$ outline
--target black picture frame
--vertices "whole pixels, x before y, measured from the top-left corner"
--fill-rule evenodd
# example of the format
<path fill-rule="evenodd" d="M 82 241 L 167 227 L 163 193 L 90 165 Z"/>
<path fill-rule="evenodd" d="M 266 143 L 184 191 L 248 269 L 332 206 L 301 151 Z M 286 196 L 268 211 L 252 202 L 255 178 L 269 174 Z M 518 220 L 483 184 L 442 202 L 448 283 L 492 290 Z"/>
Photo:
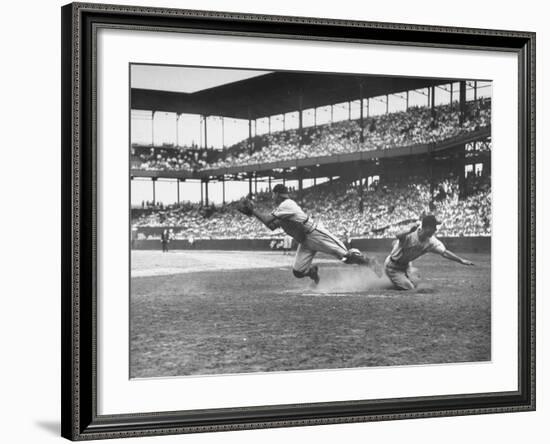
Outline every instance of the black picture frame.
<path fill-rule="evenodd" d="M 535 33 L 526 32 L 351 21 L 314 18 L 274 16 L 78 3 L 62 7 L 62 79 L 62 315 L 62 436 L 71 440 L 82 440 L 277 427 L 312 425 L 445 416 L 527 411 L 535 409 Z M 518 391 L 384 400 L 351 401 L 184 411 L 156 412 L 102 416 L 97 414 L 96 347 L 96 293 L 97 285 L 96 262 L 96 182 L 97 178 L 96 141 L 95 38 L 98 27 L 190 32 L 361 43 L 369 43 L 514 52 L 518 58 L 519 121 L 518 158 L 519 165 L 518 298 L 519 305 L 518 340 Z"/>

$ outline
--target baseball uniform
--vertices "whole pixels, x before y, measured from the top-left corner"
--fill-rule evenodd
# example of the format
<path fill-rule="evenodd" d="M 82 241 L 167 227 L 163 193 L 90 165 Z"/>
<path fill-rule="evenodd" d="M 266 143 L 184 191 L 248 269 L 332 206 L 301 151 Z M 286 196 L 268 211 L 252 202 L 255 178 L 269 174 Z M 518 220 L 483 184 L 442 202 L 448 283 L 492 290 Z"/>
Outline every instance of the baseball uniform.
<path fill-rule="evenodd" d="M 320 223 L 316 223 L 311 220 L 294 200 L 287 198 L 271 213 L 276 219 L 270 224 L 270 228 L 279 227 L 298 242 L 298 246 L 293 267 L 293 270 L 298 273 L 305 274 L 309 272 L 313 258 L 317 252 L 323 252 L 331 255 L 339 259 L 343 259 L 348 252 L 343 243 L 327 230 Z"/>
<path fill-rule="evenodd" d="M 433 235 L 422 242 L 419 236 L 420 227 L 414 231 L 402 237 L 401 240 L 396 240 L 393 245 L 393 248 L 390 254 L 386 259 L 384 265 L 386 275 L 397 289 L 407 290 L 415 288 L 415 285 L 411 279 L 411 262 L 421 256 L 429 252 L 443 254 L 446 249 L 443 243 Z"/>

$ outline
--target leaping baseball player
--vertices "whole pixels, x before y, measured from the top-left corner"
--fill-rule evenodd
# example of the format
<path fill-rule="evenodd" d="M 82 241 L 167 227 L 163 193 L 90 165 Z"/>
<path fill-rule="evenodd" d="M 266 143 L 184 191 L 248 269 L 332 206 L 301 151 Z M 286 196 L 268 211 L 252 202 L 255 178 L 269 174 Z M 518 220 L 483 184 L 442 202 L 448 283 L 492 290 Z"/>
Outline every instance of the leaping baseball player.
<path fill-rule="evenodd" d="M 296 240 L 298 246 L 293 267 L 293 273 L 296 278 L 303 278 L 308 277 L 318 285 L 320 279 L 317 265 L 311 265 L 316 252 L 322 252 L 333 256 L 347 264 L 365 265 L 371 268 L 380 276 L 379 264 L 375 258 L 366 257 L 357 249 L 353 248 L 348 250 L 344 244 L 318 222 L 313 221 L 294 200 L 290 198 L 288 189 L 283 184 L 277 184 L 273 189 L 273 199 L 277 207 L 270 213 L 258 210 L 250 200 L 245 200 L 237 209 L 245 215 L 255 217 L 271 230 L 279 228 Z"/>
<path fill-rule="evenodd" d="M 439 254 L 445 258 L 459 263 L 463 265 L 472 266 L 474 265 L 471 261 L 461 258 L 446 248 L 444 244 L 435 237 L 438 222 L 434 215 L 426 215 L 422 217 L 421 226 L 415 225 L 408 230 L 397 234 L 392 251 L 386 259 L 384 263 L 384 269 L 387 276 L 390 280 L 395 288 L 401 290 L 411 290 L 417 287 L 417 280 L 413 272 L 412 265 L 412 261 L 429 252 Z"/>

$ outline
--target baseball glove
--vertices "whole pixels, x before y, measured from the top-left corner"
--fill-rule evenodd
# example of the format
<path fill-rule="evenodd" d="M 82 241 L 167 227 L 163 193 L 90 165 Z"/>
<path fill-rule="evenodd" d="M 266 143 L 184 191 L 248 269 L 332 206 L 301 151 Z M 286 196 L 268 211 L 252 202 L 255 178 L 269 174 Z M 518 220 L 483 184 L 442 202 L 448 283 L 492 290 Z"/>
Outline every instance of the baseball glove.
<path fill-rule="evenodd" d="M 247 216 L 252 216 L 254 207 L 253 202 L 247 199 L 240 202 L 239 203 L 236 208 L 238 211 Z"/>

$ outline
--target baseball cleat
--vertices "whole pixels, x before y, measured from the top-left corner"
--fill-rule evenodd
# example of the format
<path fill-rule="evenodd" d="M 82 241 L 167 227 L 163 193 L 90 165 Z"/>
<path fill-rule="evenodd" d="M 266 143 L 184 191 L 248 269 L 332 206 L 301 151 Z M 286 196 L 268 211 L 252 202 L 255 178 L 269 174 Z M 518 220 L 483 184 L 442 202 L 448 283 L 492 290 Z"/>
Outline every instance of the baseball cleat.
<path fill-rule="evenodd" d="M 309 274 L 310 278 L 313 280 L 316 285 L 319 284 L 320 278 L 318 272 L 318 267 L 319 266 L 315 265 L 311 267 Z"/>
<path fill-rule="evenodd" d="M 368 265 L 369 261 L 368 260 L 358 249 L 354 248 L 353 248 L 349 250 L 348 251 L 342 260 L 342 262 L 346 263 L 347 264 L 351 264 Z"/>

